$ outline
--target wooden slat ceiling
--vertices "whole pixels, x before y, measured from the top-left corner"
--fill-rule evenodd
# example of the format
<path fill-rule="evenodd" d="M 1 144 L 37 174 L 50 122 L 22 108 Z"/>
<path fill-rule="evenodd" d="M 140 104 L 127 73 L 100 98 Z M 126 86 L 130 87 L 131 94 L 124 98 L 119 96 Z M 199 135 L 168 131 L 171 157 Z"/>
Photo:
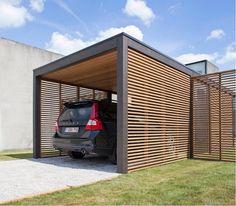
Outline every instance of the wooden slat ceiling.
<path fill-rule="evenodd" d="M 83 87 L 91 88 L 101 90 L 107 90 L 116 92 L 116 74 L 117 54 L 117 50 L 113 50 L 103 54 L 87 60 L 82 62 L 75 65 L 69 66 L 53 72 L 51 72 L 42 76 L 43 79 L 71 84 L 76 85 Z"/>

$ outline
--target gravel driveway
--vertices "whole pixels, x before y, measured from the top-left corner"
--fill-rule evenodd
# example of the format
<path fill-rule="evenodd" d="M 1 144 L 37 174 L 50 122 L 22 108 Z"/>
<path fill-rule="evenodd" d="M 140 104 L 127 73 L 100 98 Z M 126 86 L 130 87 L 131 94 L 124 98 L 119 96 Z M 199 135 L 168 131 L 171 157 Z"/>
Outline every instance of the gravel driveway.
<path fill-rule="evenodd" d="M 32 159 L 15 160 L 7 161 L 0 162 L 0 202 L 3 202 L 16 199 L 48 192 L 66 188 L 73 186 L 79 186 L 95 182 L 101 180 L 108 179 L 119 175 L 116 171 L 116 166 L 110 164 L 108 160 L 103 157 L 95 157 L 91 156 L 81 160 L 73 160 L 68 157 L 56 157 L 52 158 Z"/>

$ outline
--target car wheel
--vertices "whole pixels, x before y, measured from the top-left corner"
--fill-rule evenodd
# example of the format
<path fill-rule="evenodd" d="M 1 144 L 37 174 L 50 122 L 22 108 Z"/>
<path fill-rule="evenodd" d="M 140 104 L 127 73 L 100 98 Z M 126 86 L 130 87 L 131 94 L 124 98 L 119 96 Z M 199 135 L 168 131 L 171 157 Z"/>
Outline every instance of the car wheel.
<path fill-rule="evenodd" d="M 71 158 L 76 159 L 81 159 L 86 155 L 81 152 L 75 152 L 71 151 L 73 152 L 68 152 L 68 154 Z"/>
<path fill-rule="evenodd" d="M 109 160 L 113 163 L 111 164 L 115 164 L 116 166 L 117 162 L 117 152 L 116 145 L 113 149 L 113 151 L 111 155 L 109 155 Z"/>

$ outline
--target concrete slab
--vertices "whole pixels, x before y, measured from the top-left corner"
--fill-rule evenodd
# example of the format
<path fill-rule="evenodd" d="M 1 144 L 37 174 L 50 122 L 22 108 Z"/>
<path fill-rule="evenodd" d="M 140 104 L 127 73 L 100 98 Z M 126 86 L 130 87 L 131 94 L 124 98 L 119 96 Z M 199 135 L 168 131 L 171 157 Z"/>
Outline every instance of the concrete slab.
<path fill-rule="evenodd" d="M 63 189 L 68 188 L 72 186 L 79 186 L 96 182 L 102 180 L 108 179 L 115 177 L 119 175 L 116 171 L 116 166 L 111 164 L 105 157 L 98 157 L 90 156 L 80 160 L 74 160 L 69 157 L 65 156 L 66 157 L 59 157 L 36 159 L 29 159 L 6 161 L 0 162 L 0 202 L 4 202 L 48 192 Z"/>

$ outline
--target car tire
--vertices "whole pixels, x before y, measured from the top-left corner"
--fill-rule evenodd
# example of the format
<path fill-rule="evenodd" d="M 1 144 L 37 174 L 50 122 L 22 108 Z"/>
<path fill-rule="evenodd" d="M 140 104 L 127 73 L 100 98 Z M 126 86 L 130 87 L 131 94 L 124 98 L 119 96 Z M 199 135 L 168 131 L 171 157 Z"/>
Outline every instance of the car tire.
<path fill-rule="evenodd" d="M 111 163 L 116 165 L 117 163 L 117 150 L 116 145 L 113 149 L 112 153 L 113 154 L 109 155 L 109 159 L 111 162 Z"/>
<path fill-rule="evenodd" d="M 73 152 L 68 152 L 68 154 L 71 158 L 76 159 L 81 159 L 86 155 L 84 153 L 80 152 L 75 152 L 71 151 Z"/>

